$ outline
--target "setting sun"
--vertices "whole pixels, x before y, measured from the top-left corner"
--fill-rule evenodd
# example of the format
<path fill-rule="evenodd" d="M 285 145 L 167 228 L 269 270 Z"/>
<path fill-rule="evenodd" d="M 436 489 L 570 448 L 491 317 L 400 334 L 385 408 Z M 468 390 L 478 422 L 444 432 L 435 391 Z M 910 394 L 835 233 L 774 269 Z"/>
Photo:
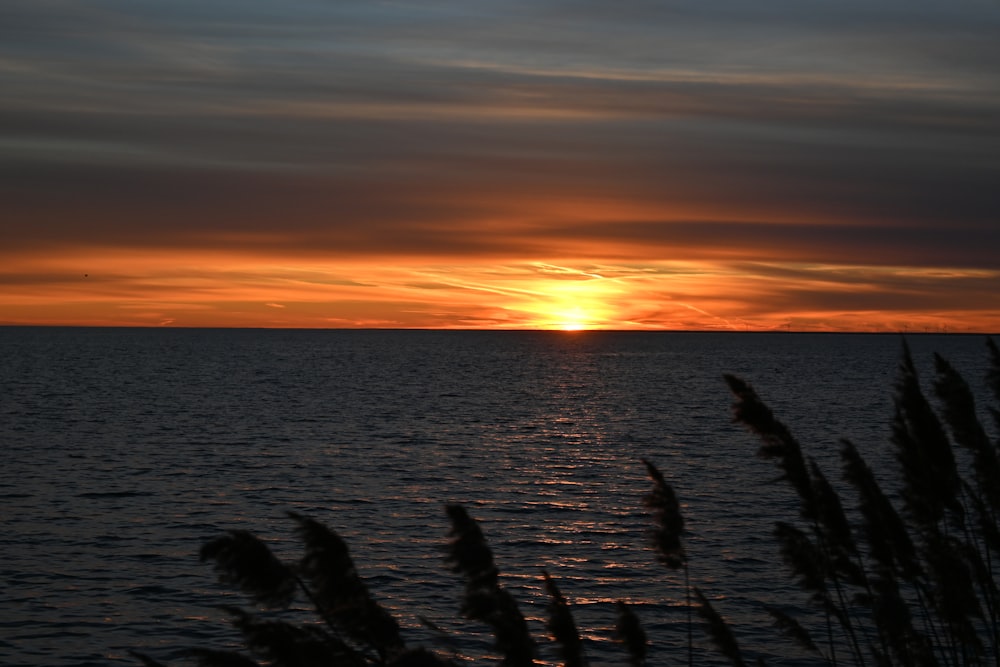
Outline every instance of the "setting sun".
<path fill-rule="evenodd" d="M 578 331 L 590 328 L 589 323 L 589 319 L 581 309 L 577 308 L 560 314 L 561 322 L 560 320 L 559 328 L 564 331 Z"/>
<path fill-rule="evenodd" d="M 624 314 L 612 306 L 629 287 L 621 276 L 611 277 L 594 270 L 584 270 L 563 265 L 537 263 L 532 266 L 536 277 L 530 283 L 530 289 L 516 297 L 507 307 L 522 312 L 533 328 L 569 331 L 620 327 Z"/>

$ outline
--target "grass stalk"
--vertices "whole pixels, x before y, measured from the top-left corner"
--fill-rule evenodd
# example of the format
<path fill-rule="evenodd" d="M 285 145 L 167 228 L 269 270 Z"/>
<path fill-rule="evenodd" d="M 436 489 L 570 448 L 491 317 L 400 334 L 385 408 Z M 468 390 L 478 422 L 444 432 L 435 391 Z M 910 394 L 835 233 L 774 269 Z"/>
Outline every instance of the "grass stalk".
<path fill-rule="evenodd" d="M 1000 544 L 1000 443 L 991 440 L 978 416 L 971 390 L 955 369 L 937 356 L 935 393 L 941 405 L 936 411 L 924 395 L 908 348 L 904 344 L 891 428 L 899 474 L 900 502 L 892 501 L 854 444 L 843 440 L 840 455 L 843 477 L 856 496 L 859 521 L 845 509 L 840 495 L 784 424 L 777 419 L 748 383 L 728 375 L 726 381 L 736 398 L 733 415 L 760 438 L 759 456 L 774 462 L 798 498 L 797 517 L 775 523 L 774 536 L 791 575 L 825 617 L 826 648 L 784 610 L 768 608 L 780 631 L 835 666 L 849 654 L 855 666 L 960 667 L 990 664 L 1000 667 L 1000 590 L 995 575 Z M 247 531 L 233 530 L 204 544 L 199 558 L 211 562 L 221 582 L 240 588 L 254 605 L 301 614 L 290 606 L 300 591 L 322 623 L 293 623 L 224 606 L 251 653 L 271 665 L 305 667 L 334 664 L 352 667 L 446 667 L 455 663 L 426 648 L 407 648 L 398 622 L 375 601 L 349 555 L 345 541 L 317 521 L 290 512 L 305 554 L 294 566 L 283 564 L 263 541 Z M 513 596 L 501 585 L 493 554 L 478 523 L 459 504 L 445 507 L 450 523 L 447 562 L 465 580 L 461 614 L 489 626 L 503 667 L 532 667 L 535 663 L 535 642 Z M 642 459 L 653 487 L 643 500 L 653 519 L 651 535 L 658 562 L 672 570 L 682 569 L 687 619 L 687 664 L 694 667 L 694 613 L 699 615 L 710 640 L 734 666 L 747 664 L 733 631 L 692 579 L 680 502 L 661 472 L 647 459 Z M 584 643 L 568 603 L 551 575 L 542 573 L 549 600 L 547 629 L 559 647 L 565 667 L 585 666 Z M 645 665 L 650 643 L 636 614 L 624 600 L 616 601 L 616 635 L 633 667 Z M 190 653 L 202 667 L 259 667 L 255 660 L 235 652 L 196 649 Z M 1000 404 L 1000 350 L 988 339 L 991 364 L 987 383 Z M 146 667 L 166 667 L 138 651 L 132 655 Z M 1000 408 L 989 408 L 1000 428 Z"/>

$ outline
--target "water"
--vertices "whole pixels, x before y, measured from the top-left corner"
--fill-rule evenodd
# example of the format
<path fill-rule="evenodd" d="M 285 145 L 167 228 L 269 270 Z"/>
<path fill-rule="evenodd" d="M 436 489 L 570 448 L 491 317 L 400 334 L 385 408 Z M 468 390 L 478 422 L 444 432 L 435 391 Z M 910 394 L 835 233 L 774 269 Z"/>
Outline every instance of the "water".
<path fill-rule="evenodd" d="M 892 384 L 902 344 L 897 336 L 785 334 L 48 329 L 0 328 L 0 426 L 4 459 L 0 480 L 0 664 L 68 666 L 138 664 L 127 652 L 136 649 L 173 664 L 185 664 L 183 648 L 239 646 L 217 604 L 242 604 L 242 597 L 220 585 L 196 553 L 203 542 L 230 528 L 250 528 L 290 560 L 298 553 L 287 510 L 308 514 L 342 533 L 376 597 L 397 613 L 412 643 L 433 644 L 418 614 L 454 632 L 465 655 L 489 650 L 476 625 L 457 618 L 461 584 L 441 562 L 448 526 L 443 504 L 460 501 L 482 523 L 507 584 L 541 638 L 545 601 L 539 572 L 549 570 L 573 605 L 594 660 L 624 662 L 610 638 L 616 598 L 633 603 L 653 641 L 653 665 L 685 659 L 686 629 L 680 577 L 657 566 L 648 545 L 642 497 L 650 489 L 640 458 L 655 461 L 674 486 L 684 505 L 693 578 L 730 620 L 746 649 L 769 656 L 773 665 L 796 654 L 776 637 L 760 607 L 765 602 L 795 605 L 804 599 L 780 566 L 770 532 L 775 518 L 791 519 L 796 503 L 769 463 L 755 459 L 756 440 L 729 419 L 731 399 L 720 375 L 731 372 L 750 381 L 835 478 L 837 439 L 851 437 L 869 459 L 886 462 Z M 986 356 L 982 337 L 920 335 L 908 338 L 916 360 L 929 377 L 931 351 L 940 351 L 975 383 L 982 378 Z M 718 662 L 699 636 L 699 661 Z"/>

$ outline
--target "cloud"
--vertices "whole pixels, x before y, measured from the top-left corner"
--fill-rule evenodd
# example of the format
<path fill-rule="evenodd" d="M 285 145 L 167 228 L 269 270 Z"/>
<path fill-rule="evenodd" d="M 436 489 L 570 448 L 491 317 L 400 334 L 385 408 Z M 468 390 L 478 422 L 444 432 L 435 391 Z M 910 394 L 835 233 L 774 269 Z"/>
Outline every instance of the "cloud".
<path fill-rule="evenodd" d="M 139 281 L 132 269 L 115 271 L 123 255 L 217 262 L 257 287 L 268 280 L 242 276 L 250 264 L 315 298 L 313 290 L 337 290 L 336 302 L 365 322 L 407 322 L 356 305 L 386 290 L 383 307 L 421 313 L 428 321 L 511 322 L 539 315 L 529 310 L 483 312 L 467 300 L 457 309 L 428 295 L 480 292 L 530 300 L 544 293 L 531 279 L 581 287 L 666 279 L 679 260 L 711 267 L 717 289 L 730 289 L 729 270 L 760 287 L 751 306 L 776 315 L 788 304 L 836 309 L 947 306 L 948 298 L 974 308 L 957 290 L 977 295 L 981 310 L 1000 309 L 985 289 L 997 268 L 1000 161 L 1000 9 L 977 0 L 812 4 L 780 0 L 753 3 L 632 0 L 616 4 L 561 0 L 491 4 L 193 0 L 160 3 L 9 0 L 0 11 L 0 198 L 4 203 L 0 257 L 17 289 L 78 289 L 59 272 L 80 269 L 136 298 L 177 288 L 168 269 Z M 644 304 L 628 321 L 646 323 L 661 315 L 686 324 L 701 310 L 748 314 L 722 295 L 720 303 Z M 202 298 L 224 292 L 222 273 L 183 285 Z M 406 266 L 405 276 L 385 282 L 370 266 Z M 255 303 L 293 305 L 291 294 L 264 292 Z M 801 266 L 820 266 L 830 286 L 812 281 Z M 711 299 L 687 282 L 674 296 Z M 459 266 L 448 280 L 429 267 Z M 345 319 L 309 310 L 309 318 Z"/>

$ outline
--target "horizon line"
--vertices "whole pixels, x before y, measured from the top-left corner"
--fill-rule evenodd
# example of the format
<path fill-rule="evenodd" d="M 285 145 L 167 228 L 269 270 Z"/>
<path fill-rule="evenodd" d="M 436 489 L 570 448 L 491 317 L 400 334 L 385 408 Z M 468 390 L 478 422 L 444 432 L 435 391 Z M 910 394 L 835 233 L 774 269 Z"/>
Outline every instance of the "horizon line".
<path fill-rule="evenodd" d="M 980 331 L 959 331 L 919 329 L 885 330 L 877 331 L 858 329 L 828 330 L 793 329 L 776 328 L 768 329 L 680 329 L 658 328 L 594 328 L 572 329 L 546 328 L 409 327 L 343 327 L 229 326 L 152 325 L 54 324 L 0 323 L 0 329 L 34 328 L 57 329 L 126 329 L 149 330 L 221 330 L 244 331 L 311 331 L 404 332 L 408 331 L 421 332 L 548 333 L 570 335 L 582 335 L 598 333 L 683 333 L 760 334 L 764 333 L 785 334 L 862 335 L 901 335 L 1000 336 L 1000 332 Z"/>

